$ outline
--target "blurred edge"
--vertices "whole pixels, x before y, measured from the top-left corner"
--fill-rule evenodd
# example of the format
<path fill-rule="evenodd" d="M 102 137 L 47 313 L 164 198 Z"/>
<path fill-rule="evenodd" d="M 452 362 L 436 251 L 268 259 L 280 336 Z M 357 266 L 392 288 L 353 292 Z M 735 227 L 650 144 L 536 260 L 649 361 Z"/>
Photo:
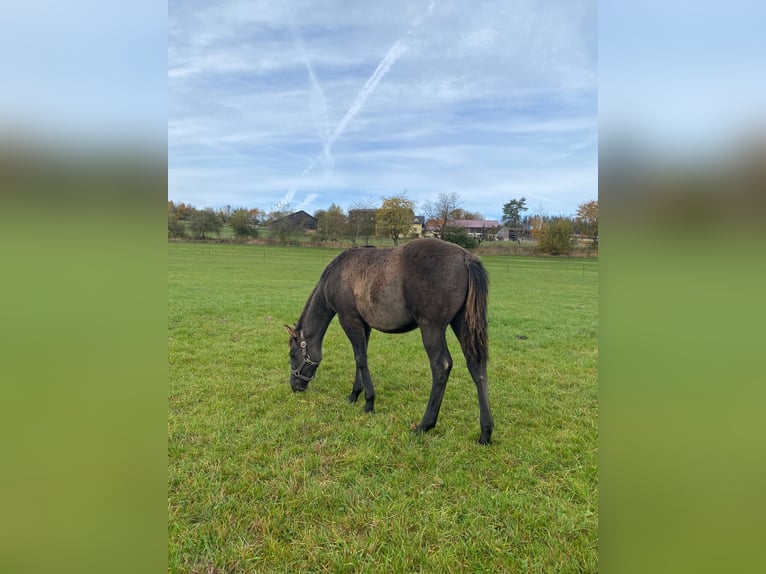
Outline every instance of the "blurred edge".
<path fill-rule="evenodd" d="M 766 178 L 766 147 L 750 147 L 744 155 L 734 154 L 716 163 L 653 165 L 621 171 L 623 158 L 610 158 L 604 142 L 600 158 L 601 257 L 600 314 L 600 572 L 673 572 L 764 571 L 766 560 L 758 550 L 766 498 L 761 487 L 766 466 L 766 440 L 762 423 L 766 405 L 762 359 L 766 313 L 766 268 L 764 227 Z"/>
<path fill-rule="evenodd" d="M 32 0 L 7 6 L 0 24 L 0 72 L 4 79 L 0 99 L 0 226 L 2 273 L 0 284 L 0 363 L 3 367 L 3 393 L 0 402 L 0 446 L 4 455 L 0 484 L 0 572 L 153 572 L 166 570 L 167 479 L 166 346 L 166 237 L 164 218 L 167 190 L 166 105 L 166 4 L 145 1 L 98 3 L 78 0 L 68 3 Z"/>
<path fill-rule="evenodd" d="M 0 188 L 4 193 L 0 229 L 2 240 L 2 341 L 0 355 L 4 378 L 0 423 L 5 461 L 0 486 L 4 518 L 0 526 L 0 572 L 97 572 L 129 572 L 161 570 L 165 565 L 166 509 L 166 237 L 163 214 L 166 198 L 166 150 L 114 148 L 84 155 L 38 145 L 22 148 L 4 142 L 0 144 Z"/>
<path fill-rule="evenodd" d="M 766 91 L 764 87 L 764 35 L 753 32 L 764 8 L 747 3 L 649 3 L 633 6 L 602 1 L 600 8 L 600 152 L 599 156 L 600 248 L 600 572 L 766 572 L 766 563 L 759 540 L 764 529 L 766 442 L 762 421 L 766 406 L 762 359 L 766 318 L 766 225 Z"/>

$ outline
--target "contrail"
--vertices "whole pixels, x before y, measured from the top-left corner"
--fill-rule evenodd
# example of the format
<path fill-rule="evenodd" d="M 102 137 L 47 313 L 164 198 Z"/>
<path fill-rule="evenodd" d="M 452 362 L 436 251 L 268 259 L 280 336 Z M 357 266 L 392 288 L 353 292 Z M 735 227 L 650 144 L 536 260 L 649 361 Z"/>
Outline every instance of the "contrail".
<path fill-rule="evenodd" d="M 319 135 L 322 142 L 323 150 L 323 154 L 327 159 L 331 167 L 333 162 L 330 150 L 330 131 L 327 107 L 327 103 L 324 91 L 319 82 L 314 69 L 307 54 L 298 28 L 293 18 L 291 18 L 291 26 L 297 46 L 303 62 L 308 72 L 312 88 L 311 107 L 321 115 L 321 126 L 318 126 Z M 310 164 L 312 169 L 318 158 Z M 307 173 L 308 168 L 303 173 Z"/>
<path fill-rule="evenodd" d="M 406 44 L 402 39 L 398 39 L 393 45 L 362 88 L 354 101 L 334 130 L 332 134 L 324 143 L 324 147 L 323 152 L 317 155 L 307 166 L 301 174 L 305 175 L 311 171 L 322 157 L 325 156 L 332 160 L 330 152 L 332 146 L 348 125 L 359 112 L 368 98 L 374 91 L 381 80 L 400 56 L 407 50 Z"/>
<path fill-rule="evenodd" d="M 328 146 L 330 130 L 327 109 L 327 104 L 324 92 L 316 77 L 314 70 L 307 58 L 305 61 L 314 90 L 318 100 L 318 106 L 311 105 L 314 107 L 320 107 L 319 111 L 322 117 L 322 124 L 320 130 L 320 135 L 326 150 Z"/>
<path fill-rule="evenodd" d="M 406 42 L 399 38 L 393 45 L 362 88 L 354 101 L 344 116 L 336 127 L 329 141 L 331 147 L 334 143 L 343 132 L 354 117 L 359 113 L 366 101 L 376 88 L 382 79 L 401 55 L 407 50 Z"/>
<path fill-rule="evenodd" d="M 333 132 L 329 140 L 329 144 L 331 147 L 346 128 L 350 122 L 360 111 L 369 97 L 377 87 L 380 82 L 394 64 L 407 49 L 407 40 L 422 24 L 426 17 L 430 15 L 437 1 L 432 0 L 424 14 L 413 22 L 405 37 L 399 39 L 394 43 L 360 91 L 356 98 Z"/>
<path fill-rule="evenodd" d="M 323 143 L 323 151 L 310 162 L 302 172 L 302 177 L 310 172 L 324 155 L 332 162 L 330 151 L 333 145 L 346 129 L 348 125 L 362 109 L 367 100 L 377 87 L 380 82 L 394 64 L 408 49 L 407 41 L 422 24 L 431 13 L 437 1 L 432 0 L 424 14 L 413 22 L 405 36 L 396 40 L 366 82 L 349 108 L 332 133 Z M 308 59 L 303 57 L 313 82 L 321 91 Z"/>

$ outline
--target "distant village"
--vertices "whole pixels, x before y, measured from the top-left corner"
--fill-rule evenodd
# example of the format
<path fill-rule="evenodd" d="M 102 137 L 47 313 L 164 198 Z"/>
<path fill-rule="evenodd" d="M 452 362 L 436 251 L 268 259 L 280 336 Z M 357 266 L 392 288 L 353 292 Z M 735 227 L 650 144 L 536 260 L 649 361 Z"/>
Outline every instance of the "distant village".
<path fill-rule="evenodd" d="M 188 204 L 168 201 L 168 237 L 179 239 L 231 238 L 242 241 L 251 240 L 285 244 L 310 242 L 317 243 L 349 241 L 353 244 L 370 244 L 372 240 L 391 240 L 394 244 L 414 238 L 427 237 L 441 238 L 471 248 L 486 242 L 504 241 L 541 243 L 544 248 L 548 243 L 555 243 L 551 252 L 566 252 L 567 248 L 580 245 L 598 249 L 598 201 L 594 200 L 580 204 L 576 217 L 527 215 L 526 198 L 513 199 L 503 205 L 503 220 L 487 219 L 460 207 L 457 194 L 441 194 L 436 202 L 426 202 L 422 214 L 415 214 L 414 203 L 402 195 L 384 198 L 380 206 L 353 207 L 347 211 L 334 204 L 311 214 L 303 210 L 277 209 L 267 212 L 257 208 L 198 209 Z"/>
<path fill-rule="evenodd" d="M 508 227 L 503 227 L 499 221 L 492 219 L 449 219 L 449 226 L 455 229 L 463 230 L 467 235 L 479 239 L 488 239 L 492 240 L 501 239 L 508 240 L 511 236 Z M 399 238 L 432 237 L 441 237 L 443 229 L 435 219 L 428 219 L 423 215 L 415 215 L 407 229 L 399 234 Z M 286 223 L 290 226 L 298 227 L 309 233 L 317 232 L 319 228 L 319 219 L 302 210 L 292 213 L 273 222 L 278 226 Z M 348 212 L 348 221 L 369 221 L 374 230 L 372 235 L 378 237 L 388 235 L 376 221 L 376 210 L 353 209 Z"/>

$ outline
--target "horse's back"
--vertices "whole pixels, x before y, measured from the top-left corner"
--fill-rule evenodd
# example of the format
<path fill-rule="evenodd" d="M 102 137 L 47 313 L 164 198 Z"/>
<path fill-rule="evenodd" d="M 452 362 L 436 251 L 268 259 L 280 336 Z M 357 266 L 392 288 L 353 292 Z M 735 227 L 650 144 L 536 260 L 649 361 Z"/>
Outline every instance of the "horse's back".
<path fill-rule="evenodd" d="M 465 304 L 468 287 L 468 273 L 465 259 L 474 257 L 458 245 L 438 239 L 421 239 L 402 245 L 401 271 L 404 282 L 404 292 L 408 307 L 418 316 L 432 321 L 439 320 L 447 324 Z"/>
<path fill-rule="evenodd" d="M 372 328 L 387 332 L 400 332 L 414 329 L 425 321 L 447 325 L 462 308 L 466 299 L 468 287 L 468 273 L 465 259 L 473 256 L 457 245 L 437 239 L 418 239 L 397 247 L 372 249 L 354 248 L 342 253 L 332 264 L 336 278 L 328 288 L 328 293 L 338 314 L 357 312 Z"/>

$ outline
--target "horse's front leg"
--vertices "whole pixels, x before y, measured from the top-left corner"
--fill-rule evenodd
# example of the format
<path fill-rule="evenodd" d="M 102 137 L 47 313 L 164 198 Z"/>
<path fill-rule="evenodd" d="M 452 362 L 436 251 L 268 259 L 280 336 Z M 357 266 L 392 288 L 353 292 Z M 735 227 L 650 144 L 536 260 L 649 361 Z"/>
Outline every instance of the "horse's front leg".
<path fill-rule="evenodd" d="M 375 392 L 372 380 L 367 363 L 367 347 L 371 330 L 370 327 L 359 318 L 351 319 L 343 319 L 339 317 L 341 325 L 350 341 L 353 349 L 356 368 L 354 384 L 351 393 L 348 397 L 349 403 L 355 403 L 363 389 L 365 393 L 365 412 L 372 412 L 374 408 Z"/>
<path fill-rule="evenodd" d="M 356 368 L 356 372 L 352 390 L 351 394 L 347 398 L 348 402 L 352 404 L 356 402 L 363 389 L 361 377 L 358 368 Z"/>
<path fill-rule="evenodd" d="M 374 408 L 375 392 L 372 379 L 367 364 L 367 358 L 366 349 L 359 357 L 355 351 L 355 358 L 357 365 L 357 369 L 358 377 L 361 381 L 361 385 L 365 394 L 365 403 L 364 412 L 373 412 Z M 359 391 L 353 390 L 352 394 Z"/>
<path fill-rule="evenodd" d="M 355 378 L 351 394 L 347 398 L 348 402 L 352 404 L 356 402 L 363 389 L 363 382 L 361 370 L 358 365 L 356 366 L 355 373 Z M 364 345 L 365 355 L 369 341 L 371 330 L 370 326 L 364 323 L 363 328 L 365 336 L 365 347 Z"/>

